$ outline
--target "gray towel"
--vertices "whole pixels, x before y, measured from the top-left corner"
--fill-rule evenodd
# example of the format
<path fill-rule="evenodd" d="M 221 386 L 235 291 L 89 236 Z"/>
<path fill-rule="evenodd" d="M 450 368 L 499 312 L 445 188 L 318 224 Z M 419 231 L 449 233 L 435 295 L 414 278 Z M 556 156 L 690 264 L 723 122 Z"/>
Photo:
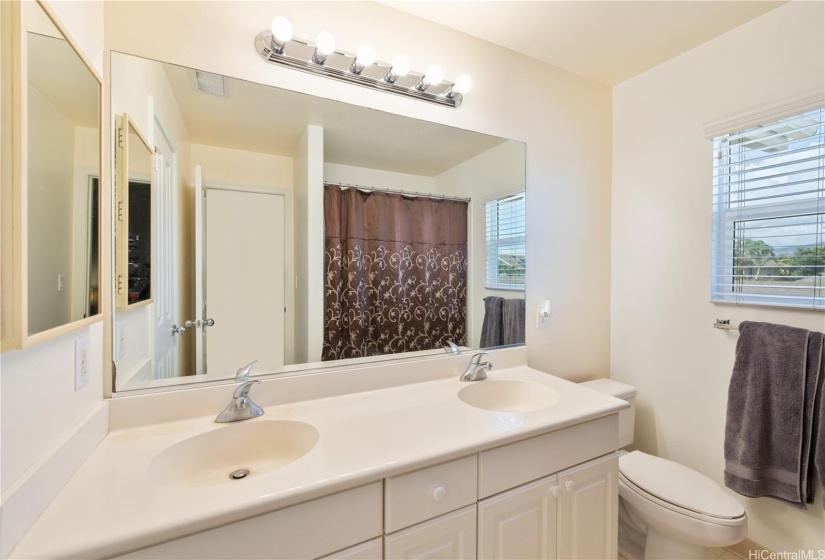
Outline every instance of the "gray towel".
<path fill-rule="evenodd" d="M 502 343 L 502 332 L 503 324 L 502 320 L 504 299 L 499 297 L 489 296 L 484 299 L 485 309 L 485 313 L 482 325 L 479 346 L 481 348 L 486 348 L 500 346 Z"/>
<path fill-rule="evenodd" d="M 820 387 L 818 400 L 814 409 L 819 411 L 819 422 L 818 429 L 814 429 L 814 438 L 815 454 L 814 461 L 821 485 L 825 488 L 825 354 L 822 360 L 822 364 L 820 370 Z M 825 492 L 822 498 L 823 509 L 825 507 Z M 825 352 L 825 347 L 822 351 Z"/>
<path fill-rule="evenodd" d="M 502 340 L 503 345 L 523 344 L 525 341 L 525 299 L 505 299 L 503 305 L 503 317 Z"/>
<path fill-rule="evenodd" d="M 735 362 L 729 388 L 724 450 L 726 463 L 724 476 L 726 486 L 744 495 L 752 497 L 769 496 L 802 509 L 813 500 L 811 457 L 811 444 L 816 388 L 822 363 L 823 335 L 802 329 L 765 323 L 743 322 L 740 326 L 740 337 L 737 344 Z"/>

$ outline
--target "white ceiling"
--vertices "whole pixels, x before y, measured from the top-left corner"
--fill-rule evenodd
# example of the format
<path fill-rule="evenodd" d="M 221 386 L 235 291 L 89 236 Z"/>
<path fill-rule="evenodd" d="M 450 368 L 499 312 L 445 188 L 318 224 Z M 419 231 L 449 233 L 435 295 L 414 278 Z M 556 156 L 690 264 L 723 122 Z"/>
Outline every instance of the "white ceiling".
<path fill-rule="evenodd" d="M 192 143 L 209 145 L 291 157 L 308 124 L 324 127 L 325 162 L 433 177 L 502 143 L 504 139 L 374 110 L 226 77 L 229 94 L 228 99 L 194 91 L 187 68 L 164 63 L 163 67 L 183 118 Z"/>
<path fill-rule="evenodd" d="M 784 1 L 753 0 L 713 1 L 684 0 L 680 1 L 584 1 L 580 0 L 546 1 L 499 0 L 495 1 L 407 0 L 402 1 L 384 0 L 387 5 L 499 45 L 585 77 L 610 85 L 618 84 L 782 5 Z"/>

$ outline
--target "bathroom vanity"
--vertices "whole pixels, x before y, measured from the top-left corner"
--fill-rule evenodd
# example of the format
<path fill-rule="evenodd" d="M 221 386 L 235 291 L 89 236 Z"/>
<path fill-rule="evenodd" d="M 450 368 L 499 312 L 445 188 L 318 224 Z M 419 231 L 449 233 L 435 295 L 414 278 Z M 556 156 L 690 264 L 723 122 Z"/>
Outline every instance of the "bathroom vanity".
<path fill-rule="evenodd" d="M 618 411 L 628 404 L 523 366 L 491 372 L 489 380 L 468 384 L 451 375 L 442 379 L 265 408 L 264 417 L 218 426 L 213 416 L 112 430 L 14 551 L 14 558 L 404 558 L 612 558 L 616 557 Z M 247 466 L 251 474 L 233 481 L 229 471 Z M 461 397 L 466 388 L 489 394 L 486 399 Z M 544 395 L 543 401 L 529 399 L 535 393 Z M 277 447 L 279 458 L 266 454 Z M 257 440 L 274 444 L 255 446 Z"/>

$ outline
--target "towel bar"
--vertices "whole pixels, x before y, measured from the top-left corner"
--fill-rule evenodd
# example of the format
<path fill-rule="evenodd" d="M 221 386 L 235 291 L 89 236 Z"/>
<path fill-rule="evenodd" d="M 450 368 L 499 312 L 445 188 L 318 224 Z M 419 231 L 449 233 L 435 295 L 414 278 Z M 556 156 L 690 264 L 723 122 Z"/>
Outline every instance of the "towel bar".
<path fill-rule="evenodd" d="M 738 330 L 738 325 L 731 325 L 730 320 L 726 319 L 726 320 L 715 319 L 714 328 L 725 330 Z"/>

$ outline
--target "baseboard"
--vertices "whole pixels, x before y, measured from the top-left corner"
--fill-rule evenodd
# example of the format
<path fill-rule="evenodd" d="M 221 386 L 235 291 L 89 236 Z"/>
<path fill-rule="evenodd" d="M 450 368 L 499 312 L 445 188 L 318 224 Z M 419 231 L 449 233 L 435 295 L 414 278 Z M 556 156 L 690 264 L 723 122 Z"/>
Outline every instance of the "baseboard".
<path fill-rule="evenodd" d="M 20 540 L 99 444 L 107 434 L 109 426 L 109 402 L 104 400 L 99 403 L 86 415 L 40 460 L 27 470 L 25 474 L 0 496 L 0 519 L 2 523 L 0 549 L 0 558 L 6 559 Z"/>

